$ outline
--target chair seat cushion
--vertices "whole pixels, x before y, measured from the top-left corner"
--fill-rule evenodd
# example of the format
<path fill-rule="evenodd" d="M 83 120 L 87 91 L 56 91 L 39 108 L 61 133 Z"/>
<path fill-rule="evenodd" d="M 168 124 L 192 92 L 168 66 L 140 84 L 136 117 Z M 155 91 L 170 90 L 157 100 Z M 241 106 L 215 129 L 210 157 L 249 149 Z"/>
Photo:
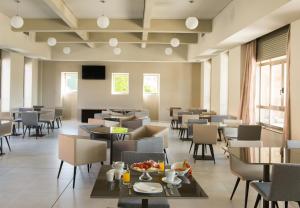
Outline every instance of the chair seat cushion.
<path fill-rule="evenodd" d="M 118 207 L 121 208 L 140 208 L 142 204 L 142 200 L 141 199 L 129 198 L 120 198 L 118 202 Z M 170 207 L 168 203 L 167 199 L 163 198 L 157 198 L 155 199 L 148 199 L 148 207 L 151 208 L 168 208 Z"/>
<path fill-rule="evenodd" d="M 254 182 L 250 184 L 252 185 L 251 186 L 265 199 L 269 201 L 271 201 L 270 198 L 271 186 L 271 182 Z"/>

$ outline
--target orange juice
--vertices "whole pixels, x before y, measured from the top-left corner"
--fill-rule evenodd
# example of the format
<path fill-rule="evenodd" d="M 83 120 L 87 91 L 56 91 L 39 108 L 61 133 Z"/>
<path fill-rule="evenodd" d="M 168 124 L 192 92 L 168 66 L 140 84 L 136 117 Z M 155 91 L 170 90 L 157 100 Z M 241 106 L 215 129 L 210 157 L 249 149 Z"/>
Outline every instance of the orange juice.
<path fill-rule="evenodd" d="M 126 170 L 123 175 L 123 183 L 125 184 L 129 184 L 130 182 L 130 170 Z"/>
<path fill-rule="evenodd" d="M 164 172 L 165 166 L 165 165 L 164 161 L 158 161 L 159 166 L 159 170 L 160 172 Z"/>

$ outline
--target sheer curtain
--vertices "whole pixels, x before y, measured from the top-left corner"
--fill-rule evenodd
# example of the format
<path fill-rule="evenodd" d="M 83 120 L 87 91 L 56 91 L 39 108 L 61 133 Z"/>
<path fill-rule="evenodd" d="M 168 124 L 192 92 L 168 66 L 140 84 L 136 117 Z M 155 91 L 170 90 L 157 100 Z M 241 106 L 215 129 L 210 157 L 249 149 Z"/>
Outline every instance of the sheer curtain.
<path fill-rule="evenodd" d="M 285 103 L 284 122 L 284 126 L 283 130 L 284 132 L 283 137 L 283 141 L 285 142 L 290 139 L 291 139 L 291 127 L 290 102 L 290 61 L 291 57 L 290 48 L 290 28 L 288 31 L 288 35 L 287 52 L 287 61 L 286 74 L 285 99 L 286 102 Z"/>
<path fill-rule="evenodd" d="M 249 123 L 251 124 L 255 122 L 255 82 L 256 60 L 256 40 L 254 40 L 244 45 L 245 49 L 245 54 L 244 71 L 243 78 L 242 87 L 239 116 L 241 120 L 245 123 Z"/>

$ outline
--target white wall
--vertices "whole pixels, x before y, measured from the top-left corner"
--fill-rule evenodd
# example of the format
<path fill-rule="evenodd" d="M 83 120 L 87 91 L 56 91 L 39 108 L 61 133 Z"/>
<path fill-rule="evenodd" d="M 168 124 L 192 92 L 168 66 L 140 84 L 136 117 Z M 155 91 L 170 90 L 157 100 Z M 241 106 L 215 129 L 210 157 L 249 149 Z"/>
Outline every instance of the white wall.
<path fill-rule="evenodd" d="M 219 114 L 220 108 L 220 69 L 221 59 L 220 55 L 219 55 L 212 58 L 211 79 L 211 110 L 217 112 L 217 114 Z"/>
<path fill-rule="evenodd" d="M 44 61 L 40 64 L 42 72 L 42 104 L 46 106 L 61 106 L 60 89 L 60 80 L 61 72 L 65 72 L 70 71 L 79 72 L 79 78 L 81 77 L 81 64 L 91 64 L 106 65 L 106 80 L 85 80 L 79 79 L 78 85 L 78 109 L 87 108 L 101 108 L 105 107 L 118 108 L 143 108 L 143 93 L 142 89 L 143 83 L 143 73 L 160 73 L 160 99 L 159 120 L 169 120 L 169 107 L 174 106 L 179 106 L 185 108 L 192 107 L 193 104 L 200 104 L 200 77 L 200 72 L 196 73 L 192 73 L 195 69 L 200 71 L 200 64 L 174 63 L 146 63 L 92 62 L 68 62 Z M 129 90 L 129 95 L 111 95 L 111 72 L 128 72 L 130 77 Z M 198 79 L 192 78 L 195 74 L 199 75 Z M 193 86 L 199 86 L 195 93 Z M 199 95 L 194 97 L 191 95 L 198 93 Z M 197 101 L 192 100 L 197 99 Z"/>

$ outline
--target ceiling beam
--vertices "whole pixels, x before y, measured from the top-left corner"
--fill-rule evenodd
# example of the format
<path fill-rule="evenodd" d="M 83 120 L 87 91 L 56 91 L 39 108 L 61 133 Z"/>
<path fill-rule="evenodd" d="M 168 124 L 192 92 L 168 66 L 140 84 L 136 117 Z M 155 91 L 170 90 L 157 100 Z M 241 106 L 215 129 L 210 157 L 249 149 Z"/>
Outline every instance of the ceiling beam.
<path fill-rule="evenodd" d="M 78 21 L 74 14 L 72 12 L 67 6 L 64 1 L 65 0 L 44 0 L 44 1 L 67 25 L 71 28 L 77 28 L 78 26 Z M 87 40 L 88 38 L 88 32 L 82 31 L 75 31 L 75 32 L 78 36 L 84 40 Z M 87 43 L 88 46 L 92 48 L 94 47 L 94 44 L 90 43 Z"/>
<path fill-rule="evenodd" d="M 199 26 L 194 30 L 190 30 L 185 27 L 185 19 L 151 19 L 151 26 L 148 30 L 143 28 L 143 23 L 142 19 L 111 19 L 109 28 L 105 29 L 99 28 L 96 23 L 96 19 L 78 19 L 78 27 L 74 28 L 67 26 L 62 20 L 58 19 L 25 19 L 23 27 L 19 29 L 11 28 L 14 32 L 28 32 L 32 31 L 37 32 L 76 32 L 80 31 L 89 32 L 138 32 L 161 33 L 205 33 L 212 32 L 212 20 L 199 20 Z"/>
<path fill-rule="evenodd" d="M 170 39 L 173 37 L 177 37 L 181 42 L 181 44 L 196 44 L 198 41 L 198 35 L 196 34 L 168 33 L 149 33 L 147 42 L 141 39 L 141 33 L 103 33 L 95 32 L 89 33 L 89 38 L 86 40 L 84 40 L 75 34 L 71 32 L 64 33 L 50 32 L 37 32 L 36 35 L 36 42 L 47 42 L 48 37 L 55 37 L 58 43 L 86 43 L 90 42 L 95 43 L 107 43 L 111 37 L 117 37 L 120 43 L 138 43 L 143 44 L 141 43 L 154 44 L 169 44 Z"/>
<path fill-rule="evenodd" d="M 149 29 L 151 26 L 151 13 L 153 8 L 154 2 L 153 4 L 153 0 L 144 0 L 144 6 L 143 23 L 143 29 Z M 144 41 L 146 42 L 148 38 L 148 32 L 144 31 L 142 33 L 142 41 Z M 146 43 L 142 43 L 141 47 L 144 48 L 146 48 Z"/>

